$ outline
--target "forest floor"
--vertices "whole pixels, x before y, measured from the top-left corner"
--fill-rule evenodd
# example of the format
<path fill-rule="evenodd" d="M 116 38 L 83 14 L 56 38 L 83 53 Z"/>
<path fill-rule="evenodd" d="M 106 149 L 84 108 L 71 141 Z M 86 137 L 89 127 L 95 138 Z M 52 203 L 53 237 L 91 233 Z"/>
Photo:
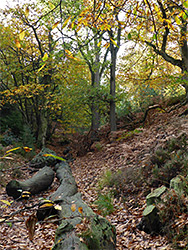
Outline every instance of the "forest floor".
<path fill-rule="evenodd" d="M 165 113 L 157 109 L 149 110 L 144 126 L 135 127 L 132 133 L 124 127 L 124 129 L 120 129 L 115 133 L 108 133 L 108 129 L 104 127 L 101 132 L 101 137 L 99 143 L 93 146 L 91 151 L 82 156 L 77 156 L 76 152 L 81 144 L 81 139 L 71 137 L 72 142 L 69 146 L 74 159 L 70 164 L 72 171 L 77 183 L 79 191 L 82 193 L 83 200 L 97 213 L 99 212 L 95 203 L 97 199 L 99 190 L 98 187 L 102 178 L 104 181 L 105 172 L 111 170 L 112 172 L 121 171 L 126 174 L 129 181 L 123 193 L 113 199 L 114 212 L 105 217 L 116 227 L 117 239 L 116 250 L 133 249 L 162 249 L 173 249 L 165 236 L 156 236 L 147 234 L 137 229 L 136 225 L 140 222 L 146 203 L 145 197 L 150 192 L 146 188 L 146 180 L 142 180 L 143 184 L 138 191 L 134 185 L 134 181 L 131 183 L 138 175 L 129 177 L 129 175 L 135 175 L 135 170 L 143 168 L 149 163 L 149 160 L 156 147 L 161 146 L 172 137 L 175 137 L 184 132 L 188 135 L 188 116 L 179 117 L 179 114 L 188 108 L 188 104 L 180 108 L 176 108 L 170 112 L 171 107 L 167 108 Z M 32 243 L 28 238 L 25 221 L 31 214 L 34 210 L 23 210 L 16 214 L 10 218 L 10 223 L 0 223 L 0 249 L 41 249 L 50 249 L 53 244 L 55 230 L 58 226 L 51 223 L 43 223 L 37 224 L 35 235 Z M 12 199 L 6 195 L 5 186 L 13 177 L 18 178 L 19 171 L 15 171 L 15 164 L 7 161 L 6 171 L 3 171 L 0 192 L 0 216 L 9 215 L 15 211 L 24 207 L 24 201 L 13 202 L 10 206 L 3 201 L 12 201 Z M 56 136 L 53 142 L 47 146 L 54 150 L 59 156 L 63 156 L 63 152 L 67 146 L 62 146 L 61 140 L 62 130 L 57 130 Z M 56 189 L 59 181 L 55 181 L 49 190 L 34 197 L 25 203 L 31 205 L 37 203 L 41 197 L 46 197 Z M 21 166 L 21 179 L 29 178 L 34 173 L 29 173 L 26 163 L 24 158 L 20 157 L 17 161 L 17 166 Z M 136 192 L 132 192 L 135 188 Z"/>

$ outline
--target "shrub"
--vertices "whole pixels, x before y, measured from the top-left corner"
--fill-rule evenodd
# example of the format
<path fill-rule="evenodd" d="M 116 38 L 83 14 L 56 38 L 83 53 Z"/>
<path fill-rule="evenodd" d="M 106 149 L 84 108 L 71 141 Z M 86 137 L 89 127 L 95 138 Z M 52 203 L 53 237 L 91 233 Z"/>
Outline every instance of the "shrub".
<path fill-rule="evenodd" d="M 22 115 L 21 114 L 16 107 L 15 107 L 11 105 L 7 104 L 1 109 L 0 124 L 0 129 L 1 133 L 3 133 L 9 129 L 13 132 L 12 133 L 16 135 L 17 136 L 19 136 L 21 131 L 22 131 L 23 125 Z"/>
<path fill-rule="evenodd" d="M 109 192 L 105 194 L 100 194 L 99 193 L 98 198 L 95 202 L 95 203 L 97 206 L 99 212 L 104 216 L 106 216 L 110 214 L 114 211 L 113 201 L 113 197 L 111 193 Z"/>
<path fill-rule="evenodd" d="M 19 141 L 18 137 L 15 136 L 9 128 L 8 131 L 7 129 L 1 138 L 1 142 L 3 146 L 6 146 L 11 145 Z"/>
<path fill-rule="evenodd" d="M 98 186 L 99 190 L 101 190 L 106 187 L 112 187 L 114 183 L 113 182 L 113 174 L 111 170 L 107 170 L 98 182 Z"/>
<path fill-rule="evenodd" d="M 151 162 L 153 165 L 151 172 L 152 176 L 150 183 L 150 185 L 155 186 L 164 185 L 169 186 L 170 180 L 179 174 L 186 175 L 188 174 L 188 165 L 187 150 L 187 138 L 186 134 L 181 134 L 179 137 L 170 139 L 163 148 L 158 148 L 151 157 Z"/>
<path fill-rule="evenodd" d="M 169 190 L 165 195 L 161 201 L 157 204 L 158 208 L 160 221 L 162 222 L 163 226 L 163 233 L 167 236 L 169 241 L 173 243 L 174 249 L 187 249 L 183 247 L 185 247 L 188 241 L 188 225 L 186 224 L 186 220 L 188 209 L 188 201 L 184 194 L 179 195 L 173 190 Z"/>
<path fill-rule="evenodd" d="M 143 182 L 141 173 L 138 170 L 138 169 L 130 167 L 126 167 L 120 171 L 112 172 L 111 170 L 107 170 L 104 174 L 104 176 L 99 180 L 98 185 L 99 190 L 102 190 L 106 188 L 110 188 L 111 192 L 116 196 L 122 196 L 126 195 L 126 197 L 128 193 L 133 193 L 139 191 L 140 187 L 143 186 Z"/>

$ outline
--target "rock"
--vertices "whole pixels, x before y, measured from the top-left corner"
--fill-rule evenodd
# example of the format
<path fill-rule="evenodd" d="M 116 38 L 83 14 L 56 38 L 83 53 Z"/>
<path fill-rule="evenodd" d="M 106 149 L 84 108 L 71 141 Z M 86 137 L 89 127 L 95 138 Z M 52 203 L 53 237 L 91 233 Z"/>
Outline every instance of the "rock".
<path fill-rule="evenodd" d="M 160 201 L 159 200 L 161 196 L 167 189 L 165 186 L 161 186 L 163 187 L 160 187 L 154 190 L 154 191 L 147 195 L 146 199 L 147 205 L 148 206 L 154 204 L 155 204 L 156 201 Z"/>
<path fill-rule="evenodd" d="M 160 219 L 158 213 L 158 211 L 155 205 L 148 205 L 143 212 L 143 217 L 141 221 L 137 226 L 138 229 L 141 230 L 145 231 L 147 233 L 156 233 L 158 234 L 161 230 L 161 224 Z"/>
<path fill-rule="evenodd" d="M 172 180 L 171 178 L 170 184 L 170 188 L 176 190 L 174 191 L 178 194 L 182 194 L 184 191 L 184 183 L 183 178 L 185 177 L 181 178 L 180 176 L 178 176 L 174 177 Z"/>
<path fill-rule="evenodd" d="M 159 202 L 162 195 L 162 194 L 168 189 L 164 186 L 161 187 L 154 190 L 154 191 L 147 195 L 146 200 L 147 205 L 144 211 L 143 212 L 143 217 L 141 221 L 137 226 L 138 229 L 141 230 L 145 231 L 147 233 L 160 233 L 162 225 L 158 214 L 158 210 L 156 206 L 155 207 L 156 202 Z"/>

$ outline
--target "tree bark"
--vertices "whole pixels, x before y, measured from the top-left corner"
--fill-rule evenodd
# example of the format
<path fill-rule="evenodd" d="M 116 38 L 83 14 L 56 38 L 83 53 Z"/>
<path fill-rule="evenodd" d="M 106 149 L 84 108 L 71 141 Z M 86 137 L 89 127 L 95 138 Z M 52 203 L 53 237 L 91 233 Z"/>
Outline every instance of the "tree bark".
<path fill-rule="evenodd" d="M 117 42 L 117 45 L 114 45 L 114 39 L 115 39 L 113 30 L 108 31 L 109 36 L 110 40 L 110 50 L 111 56 L 110 75 L 110 93 L 111 97 L 110 104 L 110 129 L 111 131 L 115 131 L 117 130 L 116 117 L 116 103 L 115 99 L 116 95 L 116 67 L 117 55 L 120 45 L 121 36 L 121 32 L 122 28 L 118 18 L 118 11 L 115 15 L 116 20 L 118 23 L 117 34 L 116 38 Z"/>
<path fill-rule="evenodd" d="M 38 171 L 33 177 L 25 181 L 22 181 L 12 180 L 7 184 L 6 189 L 7 194 L 15 199 L 19 198 L 21 195 L 22 191 L 28 191 L 32 194 L 36 194 L 49 188 L 51 185 L 54 179 L 54 172 L 51 168 L 46 166 Z"/>
<path fill-rule="evenodd" d="M 111 97 L 110 104 L 110 129 L 111 131 L 115 131 L 117 130 L 116 121 L 116 106 L 115 102 L 116 90 L 115 76 L 116 64 L 116 54 L 115 49 L 113 44 L 111 44 L 111 58 L 110 75 L 110 93 Z"/>
<path fill-rule="evenodd" d="M 63 162 L 56 164 L 55 169 L 57 177 L 60 181 L 60 185 L 58 189 L 51 195 L 46 199 L 52 200 L 56 205 L 57 203 L 61 206 L 61 210 L 58 210 L 58 215 L 60 220 L 60 224 L 56 232 L 54 245 L 52 249 L 55 250 L 69 250 L 73 249 L 82 250 L 115 250 L 116 237 L 115 232 L 115 227 L 111 225 L 109 221 L 104 218 L 99 216 L 95 214 L 89 206 L 85 203 L 83 201 L 79 192 L 78 194 L 77 186 L 70 167 L 67 163 L 63 161 Z M 78 231 L 79 225 L 84 228 L 77 235 L 76 228 Z M 43 214 L 43 211 L 40 209 L 39 213 Z M 44 212 L 45 215 L 45 209 Z"/>
<path fill-rule="evenodd" d="M 98 100 L 97 99 L 97 98 L 95 93 L 94 98 L 91 108 L 92 114 L 91 131 L 91 138 L 94 142 L 95 141 L 98 139 L 97 132 L 99 128 L 100 124 L 100 117 Z M 95 57 L 94 68 L 93 68 L 91 73 L 92 75 L 92 87 L 96 90 L 99 88 L 100 84 L 100 73 L 99 69 L 100 65 L 100 58 L 98 48 L 97 46 L 98 40 L 96 37 L 94 40 L 95 52 L 96 50 Z"/>

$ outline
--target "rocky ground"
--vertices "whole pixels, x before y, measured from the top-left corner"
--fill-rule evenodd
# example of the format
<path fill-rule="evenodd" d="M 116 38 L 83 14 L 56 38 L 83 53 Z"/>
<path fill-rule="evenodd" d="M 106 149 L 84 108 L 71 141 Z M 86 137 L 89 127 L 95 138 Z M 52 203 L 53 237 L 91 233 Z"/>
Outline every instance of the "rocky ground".
<path fill-rule="evenodd" d="M 106 128 L 102 129 L 100 142 L 92 146 L 92 151 L 82 156 L 76 156 L 76 147 L 71 148 L 74 161 L 70 162 L 73 174 L 76 180 L 79 190 L 82 194 L 84 201 L 92 207 L 94 211 L 99 212 L 95 203 L 97 196 L 99 183 L 107 170 L 115 171 L 120 170 L 127 174 L 127 178 L 130 185 L 125 188 L 124 193 L 114 198 L 114 209 L 113 213 L 107 216 L 107 219 L 116 226 L 117 234 L 117 250 L 130 249 L 173 249 L 165 237 L 149 235 L 137 229 L 136 225 L 140 222 L 145 205 L 145 197 L 150 190 L 146 190 L 146 184 L 144 179 L 141 180 L 142 184 L 138 190 L 131 181 L 138 177 L 135 174 L 137 170 L 139 175 L 139 169 L 148 167 L 149 160 L 155 148 L 165 143 L 169 138 L 177 136 L 184 132 L 188 134 L 188 120 L 187 116 L 178 117 L 188 106 L 183 107 L 170 112 L 170 108 L 163 112 L 157 109 L 150 111 L 143 127 L 139 126 L 131 132 L 126 129 L 120 129 L 115 133 L 108 134 Z M 48 223 L 38 224 L 34 238 L 32 243 L 28 238 L 25 222 L 34 210 L 21 210 L 24 206 L 24 201 L 14 202 L 9 204 L 4 201 L 12 202 L 12 199 L 6 195 L 4 186 L 13 178 L 13 171 L 11 167 L 15 169 L 15 165 L 12 165 L 11 161 L 6 161 L 7 168 L 2 174 L 2 179 L 0 193 L 0 205 L 1 215 L 5 216 L 20 209 L 20 212 L 12 216 L 9 223 L 0 223 L 0 249 L 50 249 L 53 244 L 55 230 L 57 226 L 52 223 Z M 62 156 L 66 146 L 60 145 L 61 133 L 59 129 L 57 138 L 48 146 L 55 151 L 57 155 Z M 28 206 L 37 203 L 41 197 L 46 197 L 56 189 L 58 185 L 57 179 L 48 191 L 34 197 L 26 202 Z M 20 158 L 17 165 L 22 166 L 21 171 L 21 180 L 33 175 L 25 163 L 25 159 Z M 79 141 L 72 138 L 73 144 L 79 146 Z M 128 177 L 134 174 L 133 178 Z"/>

